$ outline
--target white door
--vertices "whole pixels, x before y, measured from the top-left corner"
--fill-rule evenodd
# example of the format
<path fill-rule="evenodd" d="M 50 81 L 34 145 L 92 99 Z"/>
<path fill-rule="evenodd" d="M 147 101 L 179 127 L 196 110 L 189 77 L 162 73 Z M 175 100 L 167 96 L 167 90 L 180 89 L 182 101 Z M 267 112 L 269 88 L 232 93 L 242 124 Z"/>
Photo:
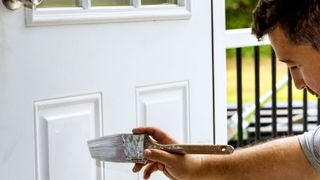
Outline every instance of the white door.
<path fill-rule="evenodd" d="M 139 177 L 131 172 L 132 164 L 99 163 L 91 159 L 87 148 L 86 141 L 98 136 L 119 133 L 129 133 L 133 127 L 144 125 L 159 126 L 182 143 L 213 143 L 213 123 L 211 19 L 211 0 L 183 0 L 173 1 L 174 5 L 159 5 L 144 6 L 144 1 L 133 0 L 132 7 L 92 7 L 95 3 L 84 0 L 80 4 L 81 8 L 27 9 L 23 8 L 13 11 L 7 9 L 0 3 L 0 180 L 96 180 L 139 179 Z M 159 173 L 153 179 L 165 179 Z"/>

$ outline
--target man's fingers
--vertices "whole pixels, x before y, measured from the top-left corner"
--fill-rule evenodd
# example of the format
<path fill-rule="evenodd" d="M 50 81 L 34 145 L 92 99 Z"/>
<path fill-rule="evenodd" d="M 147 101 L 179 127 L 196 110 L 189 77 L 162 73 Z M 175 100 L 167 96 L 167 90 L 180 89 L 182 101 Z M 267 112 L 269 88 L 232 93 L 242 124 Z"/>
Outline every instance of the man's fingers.
<path fill-rule="evenodd" d="M 135 134 L 141 134 L 145 133 L 150 135 L 157 141 L 162 144 L 173 144 L 178 143 L 169 136 L 165 133 L 159 129 L 154 127 L 137 127 L 139 128 L 135 128 L 131 131 Z"/>
<path fill-rule="evenodd" d="M 136 163 L 132 169 L 133 172 L 135 173 L 140 171 L 145 165 L 146 164 L 142 164 Z"/>
<path fill-rule="evenodd" d="M 180 156 L 181 155 L 176 155 L 163 151 L 155 149 L 146 149 L 144 152 L 144 154 L 145 158 L 149 160 L 154 162 L 158 162 L 162 164 L 168 168 L 172 168 L 170 167 L 174 166 L 178 161 L 179 163 L 178 156 Z"/>
<path fill-rule="evenodd" d="M 151 164 L 150 164 L 145 168 L 144 173 L 144 179 L 149 179 L 152 173 L 158 171 L 158 170 L 163 171 L 163 167 L 161 170 L 160 168 L 164 166 L 162 166 L 157 163 L 153 163 Z"/>
<path fill-rule="evenodd" d="M 137 163 L 135 163 L 134 168 L 133 166 L 132 171 L 136 173 L 137 172 L 138 172 L 145 166 L 151 163 L 155 163 L 151 161 L 147 161 L 145 164 Z"/>

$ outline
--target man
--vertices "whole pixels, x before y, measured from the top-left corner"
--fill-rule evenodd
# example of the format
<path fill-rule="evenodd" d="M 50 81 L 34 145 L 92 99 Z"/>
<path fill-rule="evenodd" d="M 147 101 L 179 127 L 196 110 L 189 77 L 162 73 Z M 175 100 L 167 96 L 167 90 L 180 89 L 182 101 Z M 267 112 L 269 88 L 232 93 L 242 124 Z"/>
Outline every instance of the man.
<path fill-rule="evenodd" d="M 145 157 L 149 160 L 144 171 L 144 178 L 148 179 L 153 172 L 160 170 L 170 179 L 191 179 L 193 180 L 202 179 L 290 179 L 307 180 L 320 179 L 320 129 L 319 127 L 314 130 L 299 136 L 289 137 L 272 141 L 259 145 L 235 151 L 234 154 L 226 156 L 207 156 L 177 155 L 154 149 L 145 150 Z M 270 41 L 276 53 L 279 60 L 287 64 L 294 80 L 295 86 L 299 89 L 307 88 L 313 95 L 320 96 L 320 0 L 261 0 L 254 11 L 253 16 L 254 21 L 252 31 L 259 39 L 265 35 L 269 35 Z M 177 143 L 159 129 L 150 127 L 141 127 L 133 130 L 133 133 L 148 133 L 155 139 L 164 144 Z M 136 164 L 133 169 L 134 173 L 140 171 L 143 166 Z"/>

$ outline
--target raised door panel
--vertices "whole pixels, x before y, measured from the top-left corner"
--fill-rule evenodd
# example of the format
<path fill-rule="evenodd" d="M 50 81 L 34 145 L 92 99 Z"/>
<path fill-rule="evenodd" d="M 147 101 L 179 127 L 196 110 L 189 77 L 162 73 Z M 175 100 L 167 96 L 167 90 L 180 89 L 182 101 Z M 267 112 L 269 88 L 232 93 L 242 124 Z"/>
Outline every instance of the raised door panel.
<path fill-rule="evenodd" d="M 190 125 L 189 118 L 189 85 L 187 81 L 185 82 L 181 82 L 150 86 L 137 88 L 137 120 L 139 126 L 146 126 L 144 125 L 159 127 L 175 138 L 180 142 L 187 143 L 189 142 L 189 130 L 190 132 L 189 123 Z"/>
<path fill-rule="evenodd" d="M 139 126 L 146 126 L 144 125 L 159 127 L 167 133 L 178 141 L 182 143 L 186 143 L 190 142 L 189 134 L 190 130 L 189 113 L 189 85 L 188 81 L 183 81 L 181 82 L 172 83 L 157 85 L 153 85 L 144 87 L 140 87 L 136 89 L 137 103 L 137 119 Z M 164 175 L 160 173 L 152 174 L 152 179 L 160 179 L 158 180 L 166 179 Z M 143 179 L 141 174 L 140 178 Z"/>
<path fill-rule="evenodd" d="M 103 180 L 103 164 L 92 159 L 91 159 L 86 141 L 88 140 L 101 135 L 102 124 L 101 117 L 101 98 L 100 94 L 91 94 L 93 95 L 88 95 L 41 101 L 35 102 L 35 114 L 36 120 L 35 124 L 36 157 L 36 164 L 37 180 L 68 180 L 72 179 L 83 180 Z"/>

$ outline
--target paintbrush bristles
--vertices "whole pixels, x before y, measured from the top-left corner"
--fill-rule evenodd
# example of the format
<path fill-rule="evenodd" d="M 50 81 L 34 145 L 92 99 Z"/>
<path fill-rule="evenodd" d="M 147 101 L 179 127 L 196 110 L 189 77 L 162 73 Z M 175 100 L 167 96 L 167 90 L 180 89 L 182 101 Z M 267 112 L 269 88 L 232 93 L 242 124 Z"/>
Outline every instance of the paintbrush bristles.
<path fill-rule="evenodd" d="M 144 148 L 144 143 L 145 135 L 122 134 L 117 134 L 119 135 L 115 135 L 107 136 L 88 141 L 89 148 L 92 158 L 104 161 L 119 162 L 128 162 L 143 163 L 145 162 L 143 154 Z"/>
<path fill-rule="evenodd" d="M 123 152 L 123 144 L 121 135 L 112 135 L 114 136 L 110 136 L 98 138 L 94 140 L 88 141 L 88 144 L 90 151 L 92 157 L 99 160 L 107 161 L 111 160 L 115 162 L 121 162 L 125 160 L 126 159 Z"/>

